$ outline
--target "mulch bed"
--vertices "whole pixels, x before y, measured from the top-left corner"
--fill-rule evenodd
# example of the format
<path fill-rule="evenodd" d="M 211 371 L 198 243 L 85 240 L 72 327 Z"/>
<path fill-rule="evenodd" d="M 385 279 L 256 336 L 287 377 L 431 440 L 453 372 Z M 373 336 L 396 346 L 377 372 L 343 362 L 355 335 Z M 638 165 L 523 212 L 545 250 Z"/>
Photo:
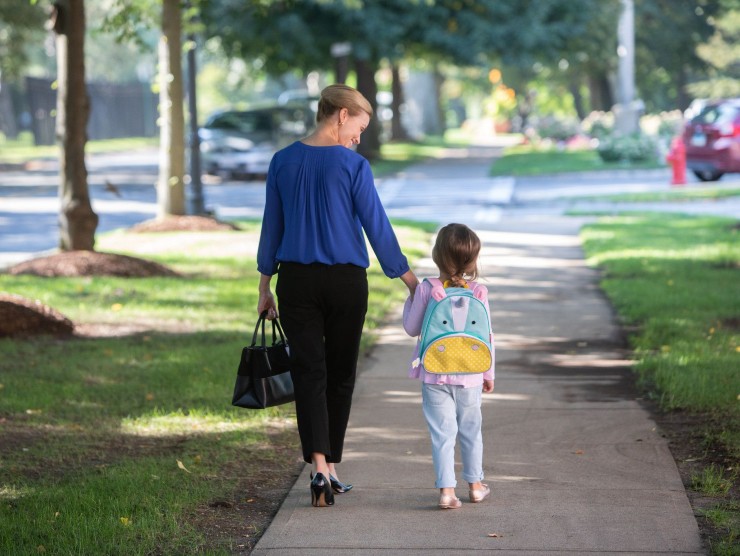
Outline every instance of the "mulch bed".
<path fill-rule="evenodd" d="M 59 312 L 37 300 L 31 300 L 15 294 L 0 292 L 0 337 L 20 337 L 40 334 L 61 335 L 71 335 L 74 329 L 73 322 Z"/>
<path fill-rule="evenodd" d="M 188 216 L 170 216 L 163 218 L 145 221 L 130 228 L 130 232 L 143 233 L 173 232 L 184 231 L 236 231 L 240 229 L 238 226 L 232 223 L 220 221 L 211 217 L 190 215 Z"/>
<path fill-rule="evenodd" d="M 17 275 L 26 274 L 46 277 L 105 276 L 132 277 L 177 277 L 179 274 L 165 266 L 155 262 L 124 255 L 82 250 L 78 251 L 69 251 L 34 259 L 17 264 L 8 270 L 9 274 Z"/>

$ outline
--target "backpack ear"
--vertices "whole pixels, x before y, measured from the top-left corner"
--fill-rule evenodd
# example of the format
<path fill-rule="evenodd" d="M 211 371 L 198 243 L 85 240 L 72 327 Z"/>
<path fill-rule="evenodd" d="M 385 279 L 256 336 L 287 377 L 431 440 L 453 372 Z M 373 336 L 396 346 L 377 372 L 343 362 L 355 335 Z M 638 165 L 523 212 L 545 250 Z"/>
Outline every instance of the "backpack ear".
<path fill-rule="evenodd" d="M 447 295 L 443 286 L 441 285 L 433 285 L 431 292 L 431 297 L 438 301 L 444 299 Z"/>
<path fill-rule="evenodd" d="M 487 287 L 483 285 L 477 284 L 474 288 L 473 293 L 474 297 L 480 301 L 484 301 L 488 296 L 488 291 Z"/>

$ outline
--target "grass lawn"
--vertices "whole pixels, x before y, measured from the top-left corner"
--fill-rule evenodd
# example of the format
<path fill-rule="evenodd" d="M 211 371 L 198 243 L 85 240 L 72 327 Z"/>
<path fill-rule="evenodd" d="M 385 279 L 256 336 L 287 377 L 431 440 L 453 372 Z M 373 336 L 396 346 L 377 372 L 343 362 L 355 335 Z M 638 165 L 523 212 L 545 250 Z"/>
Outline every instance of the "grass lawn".
<path fill-rule="evenodd" d="M 585 227 L 582 236 L 589 261 L 603 270 L 602 286 L 628 330 L 637 361 L 636 368 L 641 385 L 668 412 L 682 411 L 696 416 L 703 425 L 702 452 L 690 459 L 700 466 L 691 481 L 692 487 L 703 496 L 713 497 L 717 501 L 701 511 L 719 533 L 712 543 L 712 554 L 739 554 L 740 524 L 739 469 L 740 453 L 740 228 L 735 220 L 718 218 L 647 214 L 610 217 Z"/>
<path fill-rule="evenodd" d="M 32 159 L 55 158 L 59 157 L 59 149 L 58 145 L 36 146 L 33 141 L 33 135 L 29 132 L 22 132 L 16 140 L 9 140 L 0 136 L 0 164 L 16 164 L 25 162 Z M 112 139 L 88 141 L 86 147 L 86 152 L 91 153 L 124 151 L 156 146 L 159 144 L 159 137 L 151 138 L 130 138 Z"/>
<path fill-rule="evenodd" d="M 601 195 L 578 197 L 570 197 L 571 200 L 622 202 L 668 202 L 690 200 L 704 200 L 721 199 L 740 195 L 740 188 L 726 188 L 709 187 L 698 189 L 672 189 L 668 191 L 650 192 L 641 192 L 607 195 Z"/>
<path fill-rule="evenodd" d="M 251 548 L 281 501 L 280 488 L 287 488 L 300 469 L 300 455 L 292 404 L 259 412 L 230 406 L 239 354 L 251 335 L 256 317 L 258 275 L 254 255 L 258 234 L 257 223 L 243 223 L 243 231 L 219 233 L 135 234 L 116 232 L 98 237 L 98 250 L 145 257 L 168 265 L 184 274 L 185 278 L 46 278 L 0 275 L 0 289 L 44 301 L 87 330 L 86 335 L 64 340 L 48 337 L 0 342 L 0 554 L 178 554 L 191 553 L 228 554 Z M 375 261 L 369 272 L 371 294 L 366 325 L 368 333 L 382 321 L 386 312 L 406 298 L 403 283 L 384 277 Z M 427 255 L 429 236 L 422 228 L 395 224 L 401 242 L 410 257 Z M 363 350 L 370 348 L 373 334 L 365 334 Z"/>
<path fill-rule="evenodd" d="M 665 166 L 656 162 L 635 163 L 629 164 L 618 162 L 603 162 L 595 150 L 560 150 L 552 148 L 544 149 L 529 145 L 520 145 L 506 148 L 502 157 L 496 160 L 492 166 L 490 176 L 528 176 L 533 175 L 601 170 L 660 168 Z"/>

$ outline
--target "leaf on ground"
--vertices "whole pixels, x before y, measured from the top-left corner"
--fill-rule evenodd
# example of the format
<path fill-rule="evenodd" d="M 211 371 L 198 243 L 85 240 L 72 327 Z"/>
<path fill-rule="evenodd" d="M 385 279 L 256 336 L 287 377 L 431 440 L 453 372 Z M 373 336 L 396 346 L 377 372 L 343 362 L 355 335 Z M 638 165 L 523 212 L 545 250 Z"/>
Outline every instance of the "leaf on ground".
<path fill-rule="evenodd" d="M 584 451 L 579 449 L 574 452 L 574 454 L 579 455 L 583 455 L 585 452 Z"/>
<path fill-rule="evenodd" d="M 188 473 L 191 473 L 185 466 L 182 461 L 178 460 L 176 460 L 178 468 Z"/>
<path fill-rule="evenodd" d="M 493 538 L 501 538 L 504 536 L 497 533 L 490 533 L 486 536 Z"/>

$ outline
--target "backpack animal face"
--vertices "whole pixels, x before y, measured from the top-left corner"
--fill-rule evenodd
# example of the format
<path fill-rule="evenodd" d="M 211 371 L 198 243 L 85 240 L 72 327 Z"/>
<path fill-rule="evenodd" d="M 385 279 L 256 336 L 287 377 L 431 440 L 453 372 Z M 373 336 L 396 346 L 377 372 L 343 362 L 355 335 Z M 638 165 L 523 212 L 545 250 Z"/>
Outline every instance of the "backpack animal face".
<path fill-rule="evenodd" d="M 433 287 L 431 297 L 425 312 L 420 340 L 420 363 L 427 372 L 435 374 L 472 374 L 485 372 L 492 367 L 492 333 L 489 313 L 483 300 L 487 295 L 486 287 L 480 286 L 474 291 L 460 287 L 444 288 L 438 279 L 429 280 Z"/>

